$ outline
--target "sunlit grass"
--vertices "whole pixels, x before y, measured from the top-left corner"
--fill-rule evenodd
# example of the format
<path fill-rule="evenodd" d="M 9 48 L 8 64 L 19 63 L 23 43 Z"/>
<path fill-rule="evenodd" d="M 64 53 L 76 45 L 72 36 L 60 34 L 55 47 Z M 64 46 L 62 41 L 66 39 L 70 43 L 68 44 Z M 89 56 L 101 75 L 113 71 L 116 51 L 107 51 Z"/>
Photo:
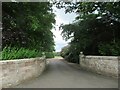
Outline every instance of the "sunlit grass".
<path fill-rule="evenodd" d="M 54 58 L 58 59 L 62 59 L 62 57 L 60 56 L 55 56 Z"/>

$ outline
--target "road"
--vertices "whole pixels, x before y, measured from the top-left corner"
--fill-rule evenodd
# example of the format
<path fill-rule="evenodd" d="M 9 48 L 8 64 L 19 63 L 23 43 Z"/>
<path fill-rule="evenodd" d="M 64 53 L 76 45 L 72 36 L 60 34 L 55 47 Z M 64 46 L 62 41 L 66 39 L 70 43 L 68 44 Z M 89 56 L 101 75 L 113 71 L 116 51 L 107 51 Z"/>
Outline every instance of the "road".
<path fill-rule="evenodd" d="M 112 79 L 114 78 L 107 77 L 100 75 L 85 71 L 82 70 L 75 67 L 71 64 L 67 64 L 63 59 L 48 59 L 49 63 L 47 68 L 43 73 L 43 74 L 39 76 L 39 77 L 32 80 L 27 81 L 13 88 L 116 88 L 118 87 L 118 83 L 117 79 Z"/>

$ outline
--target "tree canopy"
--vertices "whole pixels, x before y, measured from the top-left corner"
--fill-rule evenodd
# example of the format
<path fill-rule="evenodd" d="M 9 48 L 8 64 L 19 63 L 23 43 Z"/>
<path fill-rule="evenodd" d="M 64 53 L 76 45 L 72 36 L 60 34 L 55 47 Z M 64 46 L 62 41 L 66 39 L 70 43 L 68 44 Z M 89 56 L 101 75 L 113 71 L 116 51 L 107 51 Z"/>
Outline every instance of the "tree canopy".
<path fill-rule="evenodd" d="M 83 51 L 84 54 L 89 55 L 120 55 L 120 32 L 119 28 L 120 24 L 120 3 L 118 2 L 78 2 L 76 3 L 65 3 L 68 5 L 64 5 L 64 8 L 66 8 L 66 12 L 74 12 L 78 15 L 76 18 L 76 22 L 70 23 L 72 24 L 61 25 L 61 27 L 63 38 L 65 38 L 65 40 L 72 39 L 70 43 L 69 54 L 69 59 L 73 58 L 73 63 L 74 61 L 78 63 L 79 61 L 79 55 L 80 51 Z M 60 8 L 62 8 L 63 3 L 57 3 L 57 7 Z"/>
<path fill-rule="evenodd" d="M 20 2 L 10 3 L 4 2 L 2 3 L 2 7 L 3 17 L 2 15 L 3 23 L 3 48 L 7 45 L 9 45 L 13 47 L 15 46 L 19 47 L 23 47 L 31 49 L 35 49 L 45 51 L 52 51 L 54 50 L 54 46 L 53 33 L 51 31 L 52 27 L 53 29 L 53 24 L 55 24 L 55 15 L 56 14 L 52 13 L 52 4 L 51 4 L 48 2 L 36 2 L 38 3 L 32 2 L 33 3 L 27 2 Z"/>
<path fill-rule="evenodd" d="M 7 59 L 11 59 L 26 58 L 41 57 L 43 52 L 46 56 L 46 58 L 50 57 L 54 57 L 53 51 L 55 50 L 54 47 L 55 44 L 54 43 L 53 35 L 52 31 L 51 31 L 54 26 L 55 22 L 55 15 L 52 11 L 52 4 L 48 2 L 13 2 L 3 2 L 2 5 L 2 21 L 3 25 L 2 36 L 2 59 L 6 60 Z"/>

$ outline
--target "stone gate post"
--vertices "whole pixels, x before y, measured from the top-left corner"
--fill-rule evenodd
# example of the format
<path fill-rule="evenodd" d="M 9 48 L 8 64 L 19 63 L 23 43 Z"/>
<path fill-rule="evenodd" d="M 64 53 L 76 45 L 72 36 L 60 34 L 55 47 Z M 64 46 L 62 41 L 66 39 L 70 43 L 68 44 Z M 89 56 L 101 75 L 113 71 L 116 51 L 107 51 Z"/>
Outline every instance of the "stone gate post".
<path fill-rule="evenodd" d="M 84 52 L 80 52 L 79 59 L 79 63 L 80 65 L 80 61 L 84 60 L 84 56 L 85 57 L 83 53 Z"/>

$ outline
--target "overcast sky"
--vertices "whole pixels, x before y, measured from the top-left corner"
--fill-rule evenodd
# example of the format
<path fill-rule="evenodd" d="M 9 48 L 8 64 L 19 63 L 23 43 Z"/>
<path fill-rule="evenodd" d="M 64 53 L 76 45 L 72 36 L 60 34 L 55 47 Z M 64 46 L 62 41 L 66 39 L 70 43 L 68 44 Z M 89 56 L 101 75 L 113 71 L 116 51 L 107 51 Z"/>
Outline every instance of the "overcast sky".
<path fill-rule="evenodd" d="M 64 9 L 58 9 L 55 7 L 53 7 L 54 12 L 56 15 L 55 20 L 56 18 L 56 27 L 55 25 L 56 30 L 54 29 L 52 29 L 53 34 L 55 35 L 54 39 L 55 43 L 56 47 L 55 45 L 55 49 L 57 52 L 61 51 L 61 48 L 67 45 L 67 44 L 70 40 L 66 42 L 67 41 L 64 41 L 61 35 L 61 31 L 59 29 L 60 24 L 64 23 L 62 24 L 68 24 L 74 21 L 74 20 L 76 16 L 76 14 L 74 13 L 68 14 L 70 13 L 66 14 L 65 15 Z"/>

